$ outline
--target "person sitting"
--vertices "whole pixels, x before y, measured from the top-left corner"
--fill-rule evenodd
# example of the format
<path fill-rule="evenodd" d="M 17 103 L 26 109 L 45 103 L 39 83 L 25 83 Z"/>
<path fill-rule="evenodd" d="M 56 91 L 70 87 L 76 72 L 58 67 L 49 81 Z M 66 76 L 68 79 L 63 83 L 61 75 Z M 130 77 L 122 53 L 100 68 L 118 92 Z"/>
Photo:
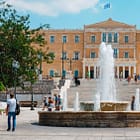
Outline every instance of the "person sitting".
<path fill-rule="evenodd" d="M 54 104 L 55 108 L 57 104 L 57 97 L 58 99 L 57 94 L 54 94 L 54 100 L 53 98 Z"/>
<path fill-rule="evenodd" d="M 62 106 L 62 100 L 60 95 L 58 95 L 57 100 L 57 105 L 55 107 L 57 108 L 54 110 L 60 111 L 60 110 Z"/>
<path fill-rule="evenodd" d="M 46 95 L 43 100 L 43 106 L 42 110 L 45 110 L 46 109 L 48 104 L 47 97 Z"/>
<path fill-rule="evenodd" d="M 52 111 L 52 110 L 54 106 L 53 101 L 51 97 L 48 97 L 48 104 L 47 108 L 48 106 L 48 111 Z"/>

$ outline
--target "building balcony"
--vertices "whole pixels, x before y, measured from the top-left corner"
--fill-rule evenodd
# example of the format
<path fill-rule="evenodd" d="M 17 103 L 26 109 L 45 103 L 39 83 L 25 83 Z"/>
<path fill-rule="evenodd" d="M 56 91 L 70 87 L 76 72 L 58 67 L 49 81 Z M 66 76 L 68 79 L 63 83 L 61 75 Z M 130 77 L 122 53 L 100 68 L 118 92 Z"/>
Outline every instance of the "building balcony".
<path fill-rule="evenodd" d="M 115 58 L 115 64 L 130 64 L 128 63 L 133 64 L 135 65 L 136 63 L 136 58 Z M 83 58 L 83 63 L 88 64 L 94 64 L 92 63 L 97 64 L 98 64 L 99 58 Z"/>

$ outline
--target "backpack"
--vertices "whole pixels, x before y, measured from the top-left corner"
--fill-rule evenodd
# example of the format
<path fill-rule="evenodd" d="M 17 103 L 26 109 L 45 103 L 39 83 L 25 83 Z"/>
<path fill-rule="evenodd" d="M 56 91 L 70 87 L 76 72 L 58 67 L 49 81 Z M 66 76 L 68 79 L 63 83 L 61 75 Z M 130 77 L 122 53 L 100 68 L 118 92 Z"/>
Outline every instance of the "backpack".
<path fill-rule="evenodd" d="M 15 111 L 16 115 L 19 115 L 20 113 L 20 105 L 17 103 L 16 102 L 16 107 Z"/>

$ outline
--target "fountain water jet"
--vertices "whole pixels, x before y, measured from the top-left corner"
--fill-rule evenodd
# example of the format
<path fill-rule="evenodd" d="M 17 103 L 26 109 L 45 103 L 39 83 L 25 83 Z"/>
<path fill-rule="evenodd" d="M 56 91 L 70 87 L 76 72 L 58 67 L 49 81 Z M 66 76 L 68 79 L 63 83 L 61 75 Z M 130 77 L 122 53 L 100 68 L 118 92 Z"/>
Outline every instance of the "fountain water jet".
<path fill-rule="evenodd" d="M 74 111 L 79 111 L 79 93 L 77 91 L 75 95 L 74 107 Z"/>
<path fill-rule="evenodd" d="M 103 102 L 115 102 L 116 100 L 116 89 L 115 85 L 114 70 L 114 65 L 113 50 L 111 46 L 112 45 L 107 45 L 103 42 L 104 43 L 101 43 L 99 50 L 99 60 L 98 64 L 100 68 L 99 77 L 99 82 L 97 86 L 96 97 L 95 95 L 94 104 L 94 110 L 96 111 L 100 110 L 101 106 L 100 108 L 100 103 Z"/>
<path fill-rule="evenodd" d="M 135 99 L 134 108 L 136 111 L 140 110 L 140 103 L 139 99 L 140 101 L 139 92 L 139 88 L 137 88 L 136 91 Z"/>
<path fill-rule="evenodd" d="M 111 45 L 105 45 L 105 43 L 103 43 L 100 45 L 99 56 L 99 62 L 100 72 L 99 85 L 97 89 L 98 91 L 96 92 L 100 93 L 100 100 L 103 101 L 116 101 L 116 91 L 114 75 L 114 64 L 113 51 L 111 47 Z"/>

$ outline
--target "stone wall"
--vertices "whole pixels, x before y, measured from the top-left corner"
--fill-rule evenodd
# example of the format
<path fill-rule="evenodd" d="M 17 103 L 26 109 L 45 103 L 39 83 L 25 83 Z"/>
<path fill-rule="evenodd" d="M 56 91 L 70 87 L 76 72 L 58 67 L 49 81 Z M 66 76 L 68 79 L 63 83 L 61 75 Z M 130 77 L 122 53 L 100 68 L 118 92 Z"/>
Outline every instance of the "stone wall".
<path fill-rule="evenodd" d="M 39 124 L 42 125 L 51 126 L 76 127 L 112 127 L 116 128 L 121 127 L 140 127 L 140 112 L 111 112 L 113 111 L 106 112 L 108 111 L 102 112 L 95 112 L 91 111 L 79 112 L 48 112 L 40 111 L 39 113 L 38 111 L 39 119 Z"/>
<path fill-rule="evenodd" d="M 46 96 L 52 96 L 51 93 L 54 88 L 54 81 L 52 80 L 48 80 L 44 79 L 46 80 L 38 81 L 33 85 L 33 100 L 38 102 L 39 107 L 42 103 L 43 97 Z M 31 96 L 30 83 L 28 82 L 26 82 L 24 86 L 25 86 L 25 89 L 21 89 L 20 87 L 17 87 L 16 93 L 16 97 L 18 102 L 21 101 L 31 101 L 31 98 L 32 94 Z M 8 97 L 9 99 L 9 94 L 4 93 L 0 93 L 0 101 L 7 101 Z M 9 91 L 13 91 L 14 93 L 14 88 L 10 89 L 9 90 Z"/>

